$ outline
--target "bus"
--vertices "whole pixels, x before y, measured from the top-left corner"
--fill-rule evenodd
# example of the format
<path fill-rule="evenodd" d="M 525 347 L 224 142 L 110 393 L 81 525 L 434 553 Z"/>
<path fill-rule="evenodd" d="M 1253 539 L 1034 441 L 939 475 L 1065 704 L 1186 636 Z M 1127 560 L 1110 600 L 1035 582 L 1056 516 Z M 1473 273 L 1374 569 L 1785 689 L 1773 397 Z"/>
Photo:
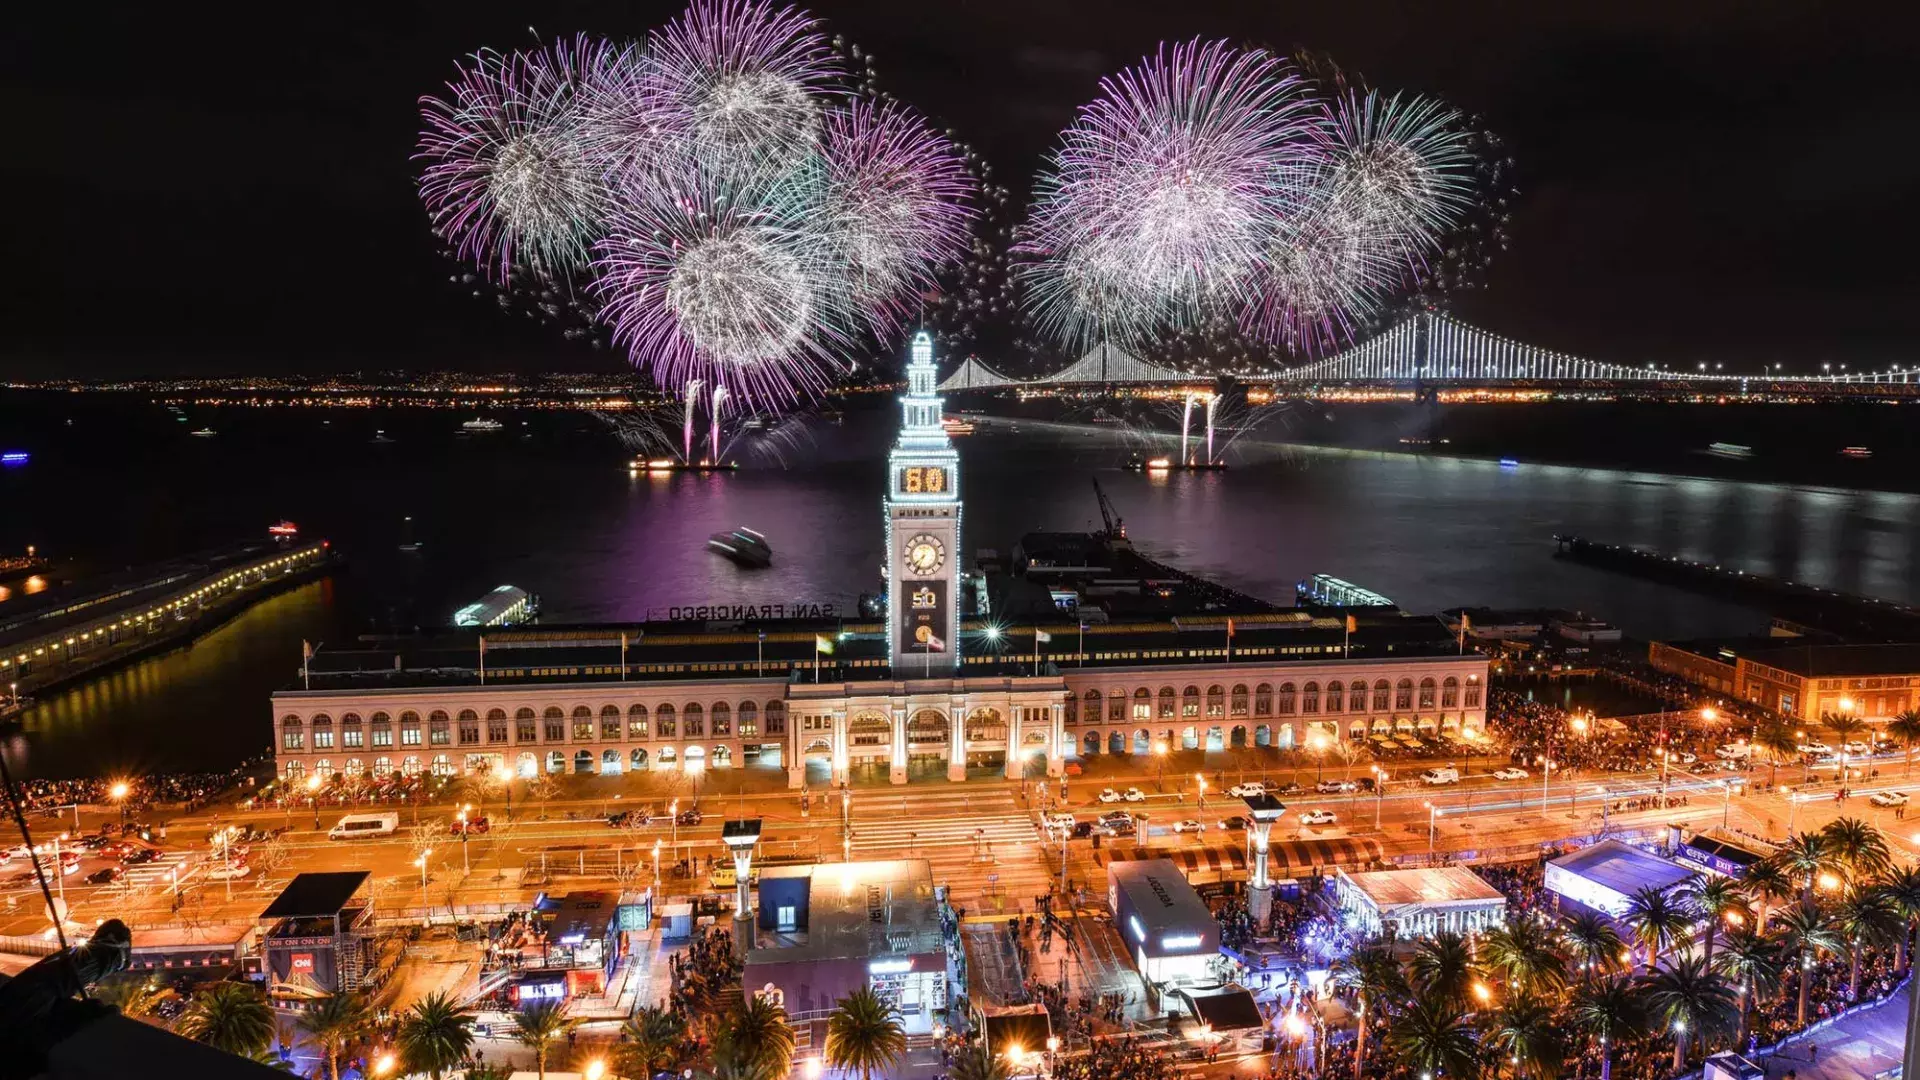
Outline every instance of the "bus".
<path fill-rule="evenodd" d="M 350 814 L 343 817 L 328 833 L 329 840 L 346 840 L 390 836 L 397 830 L 399 823 L 399 813 L 379 813 L 375 814 Z"/>

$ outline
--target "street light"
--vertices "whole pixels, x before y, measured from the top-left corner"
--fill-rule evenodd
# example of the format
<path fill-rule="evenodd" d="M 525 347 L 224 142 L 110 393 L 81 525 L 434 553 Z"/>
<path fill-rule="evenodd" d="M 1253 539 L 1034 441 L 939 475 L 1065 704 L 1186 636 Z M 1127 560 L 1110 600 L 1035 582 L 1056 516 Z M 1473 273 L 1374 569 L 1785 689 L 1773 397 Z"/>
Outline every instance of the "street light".
<path fill-rule="evenodd" d="M 317 807 L 317 795 L 321 782 L 320 776 L 316 773 L 309 776 L 305 784 L 308 792 L 310 807 L 314 816 L 314 827 L 317 831 L 320 827 L 320 819 Z"/>
<path fill-rule="evenodd" d="M 1202 773 L 1196 773 L 1198 804 L 1199 809 L 1204 810 L 1205 806 L 1205 792 L 1207 788 L 1207 783 Z"/>
<path fill-rule="evenodd" d="M 605 1062 L 597 1058 L 588 1062 L 583 1071 L 584 1080 L 602 1080 L 606 1071 Z"/>
<path fill-rule="evenodd" d="M 393 1072 L 397 1064 L 395 1056 L 391 1053 L 384 1053 L 373 1062 L 373 1073 L 377 1076 L 387 1076 Z"/>
<path fill-rule="evenodd" d="M 1164 769 L 1166 757 L 1169 751 L 1168 745 L 1164 739 L 1154 741 L 1153 750 L 1156 760 L 1156 791 L 1164 791 Z"/>
<path fill-rule="evenodd" d="M 463 863 L 463 875 L 470 875 L 470 865 L 468 859 L 468 806 L 463 805 L 456 815 L 462 845 Z"/>
<path fill-rule="evenodd" d="M 677 839 L 678 809 L 678 802 L 677 798 L 669 803 L 669 812 L 671 823 L 672 844 L 677 855 L 678 846 Z"/>
<path fill-rule="evenodd" d="M 1429 850 L 1430 862 L 1434 858 L 1437 838 L 1437 817 L 1441 815 L 1442 811 L 1430 801 L 1426 804 L 1430 812 L 1429 829 Z"/>
<path fill-rule="evenodd" d="M 432 853 L 432 849 L 427 847 L 415 861 L 415 865 L 421 870 L 421 887 L 424 898 L 427 883 L 427 868 L 428 858 Z"/>
<path fill-rule="evenodd" d="M 1309 741 L 1310 748 L 1315 752 L 1316 762 L 1316 788 L 1320 782 L 1322 777 L 1322 768 L 1324 761 L 1324 751 L 1327 745 L 1327 740 L 1324 734 L 1316 733 Z"/>
<path fill-rule="evenodd" d="M 1375 775 L 1376 801 L 1376 830 L 1382 830 L 1382 818 L 1384 794 L 1384 790 L 1388 775 L 1388 770 L 1378 765 L 1370 765 L 1370 771 Z"/>
<path fill-rule="evenodd" d="M 119 806 L 119 815 L 121 824 L 124 828 L 126 821 L 126 810 L 125 801 L 130 793 L 130 786 L 125 780 L 114 782 L 110 789 L 110 796 Z"/>

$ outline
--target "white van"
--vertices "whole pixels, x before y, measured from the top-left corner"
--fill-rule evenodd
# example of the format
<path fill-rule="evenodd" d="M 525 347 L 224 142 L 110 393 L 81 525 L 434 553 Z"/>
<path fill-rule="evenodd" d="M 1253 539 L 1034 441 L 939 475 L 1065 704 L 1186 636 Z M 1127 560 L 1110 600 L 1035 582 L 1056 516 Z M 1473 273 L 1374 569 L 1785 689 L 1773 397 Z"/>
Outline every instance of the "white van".
<path fill-rule="evenodd" d="M 1429 769 L 1421 774 L 1422 781 L 1430 785 L 1440 785 L 1456 783 L 1460 781 L 1460 774 L 1457 769 L 1449 767 Z"/>
<path fill-rule="evenodd" d="M 391 812 L 374 814 L 350 814 L 343 817 L 328 833 L 329 840 L 348 840 L 389 836 L 398 829 L 400 814 Z"/>

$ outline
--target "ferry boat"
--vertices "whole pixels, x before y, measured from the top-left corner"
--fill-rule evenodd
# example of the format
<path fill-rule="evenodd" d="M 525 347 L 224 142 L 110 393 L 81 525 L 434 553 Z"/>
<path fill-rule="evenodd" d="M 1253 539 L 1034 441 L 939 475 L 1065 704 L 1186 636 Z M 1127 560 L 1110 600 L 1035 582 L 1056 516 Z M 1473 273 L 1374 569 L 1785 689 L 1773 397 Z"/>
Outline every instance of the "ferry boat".
<path fill-rule="evenodd" d="M 374 444 L 391 444 L 397 441 L 385 433 L 384 429 L 377 429 L 370 442 Z"/>
<path fill-rule="evenodd" d="M 974 423 L 962 417 L 950 416 L 943 419 L 942 425 L 947 435 L 952 436 L 960 436 L 972 434 L 976 428 Z"/>
<path fill-rule="evenodd" d="M 502 430 L 505 425 L 493 419 L 482 417 L 478 417 L 466 422 L 461 425 L 462 430 L 469 433 L 488 433 Z"/>
<path fill-rule="evenodd" d="M 628 463 L 629 474 L 645 473 L 661 473 L 681 471 L 733 471 L 738 469 L 737 463 L 733 462 L 714 463 L 703 460 L 691 464 L 671 458 L 648 458 L 636 457 Z"/>
<path fill-rule="evenodd" d="M 210 427 L 204 427 L 189 433 L 195 437 L 208 438 L 213 437 L 217 434 L 215 430 Z"/>
<path fill-rule="evenodd" d="M 1750 446 L 1721 442 L 1716 442 L 1709 445 L 1708 452 L 1716 456 L 1732 458 L 1749 458 L 1753 456 L 1753 451 Z"/>
<path fill-rule="evenodd" d="M 764 535 L 743 526 L 734 530 L 715 533 L 708 540 L 709 549 L 744 567 L 763 568 L 771 564 L 771 551 Z"/>
<path fill-rule="evenodd" d="M 1163 455 L 1149 458 L 1136 454 L 1128 458 L 1124 467 L 1130 471 L 1144 472 L 1191 471 L 1225 471 L 1228 467 L 1225 462 L 1217 461 L 1213 462 L 1193 461 L 1182 463 Z"/>
<path fill-rule="evenodd" d="M 1840 451 L 1843 456 L 1858 459 L 1867 459 L 1873 456 L 1872 448 L 1865 446 L 1847 446 Z"/>
<path fill-rule="evenodd" d="M 403 518 L 403 533 L 402 540 L 397 549 L 405 553 L 416 553 L 422 550 L 424 546 L 421 542 L 415 539 L 413 534 L 412 519 L 410 515 Z"/>

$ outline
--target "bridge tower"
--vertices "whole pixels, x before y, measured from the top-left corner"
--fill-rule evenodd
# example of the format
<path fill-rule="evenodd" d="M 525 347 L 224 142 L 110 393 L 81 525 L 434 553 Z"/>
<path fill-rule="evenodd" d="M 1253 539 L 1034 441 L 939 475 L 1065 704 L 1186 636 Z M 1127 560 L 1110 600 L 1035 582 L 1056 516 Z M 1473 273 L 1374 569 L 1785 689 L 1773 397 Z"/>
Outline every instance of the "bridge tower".
<path fill-rule="evenodd" d="M 888 487 L 885 499 L 889 657 L 896 677 L 951 675 L 959 663 L 961 505 L 957 454 L 943 426 L 943 400 L 937 393 L 931 338 L 923 330 L 911 339 L 907 393 L 900 398 L 901 426 L 889 458 Z"/>

